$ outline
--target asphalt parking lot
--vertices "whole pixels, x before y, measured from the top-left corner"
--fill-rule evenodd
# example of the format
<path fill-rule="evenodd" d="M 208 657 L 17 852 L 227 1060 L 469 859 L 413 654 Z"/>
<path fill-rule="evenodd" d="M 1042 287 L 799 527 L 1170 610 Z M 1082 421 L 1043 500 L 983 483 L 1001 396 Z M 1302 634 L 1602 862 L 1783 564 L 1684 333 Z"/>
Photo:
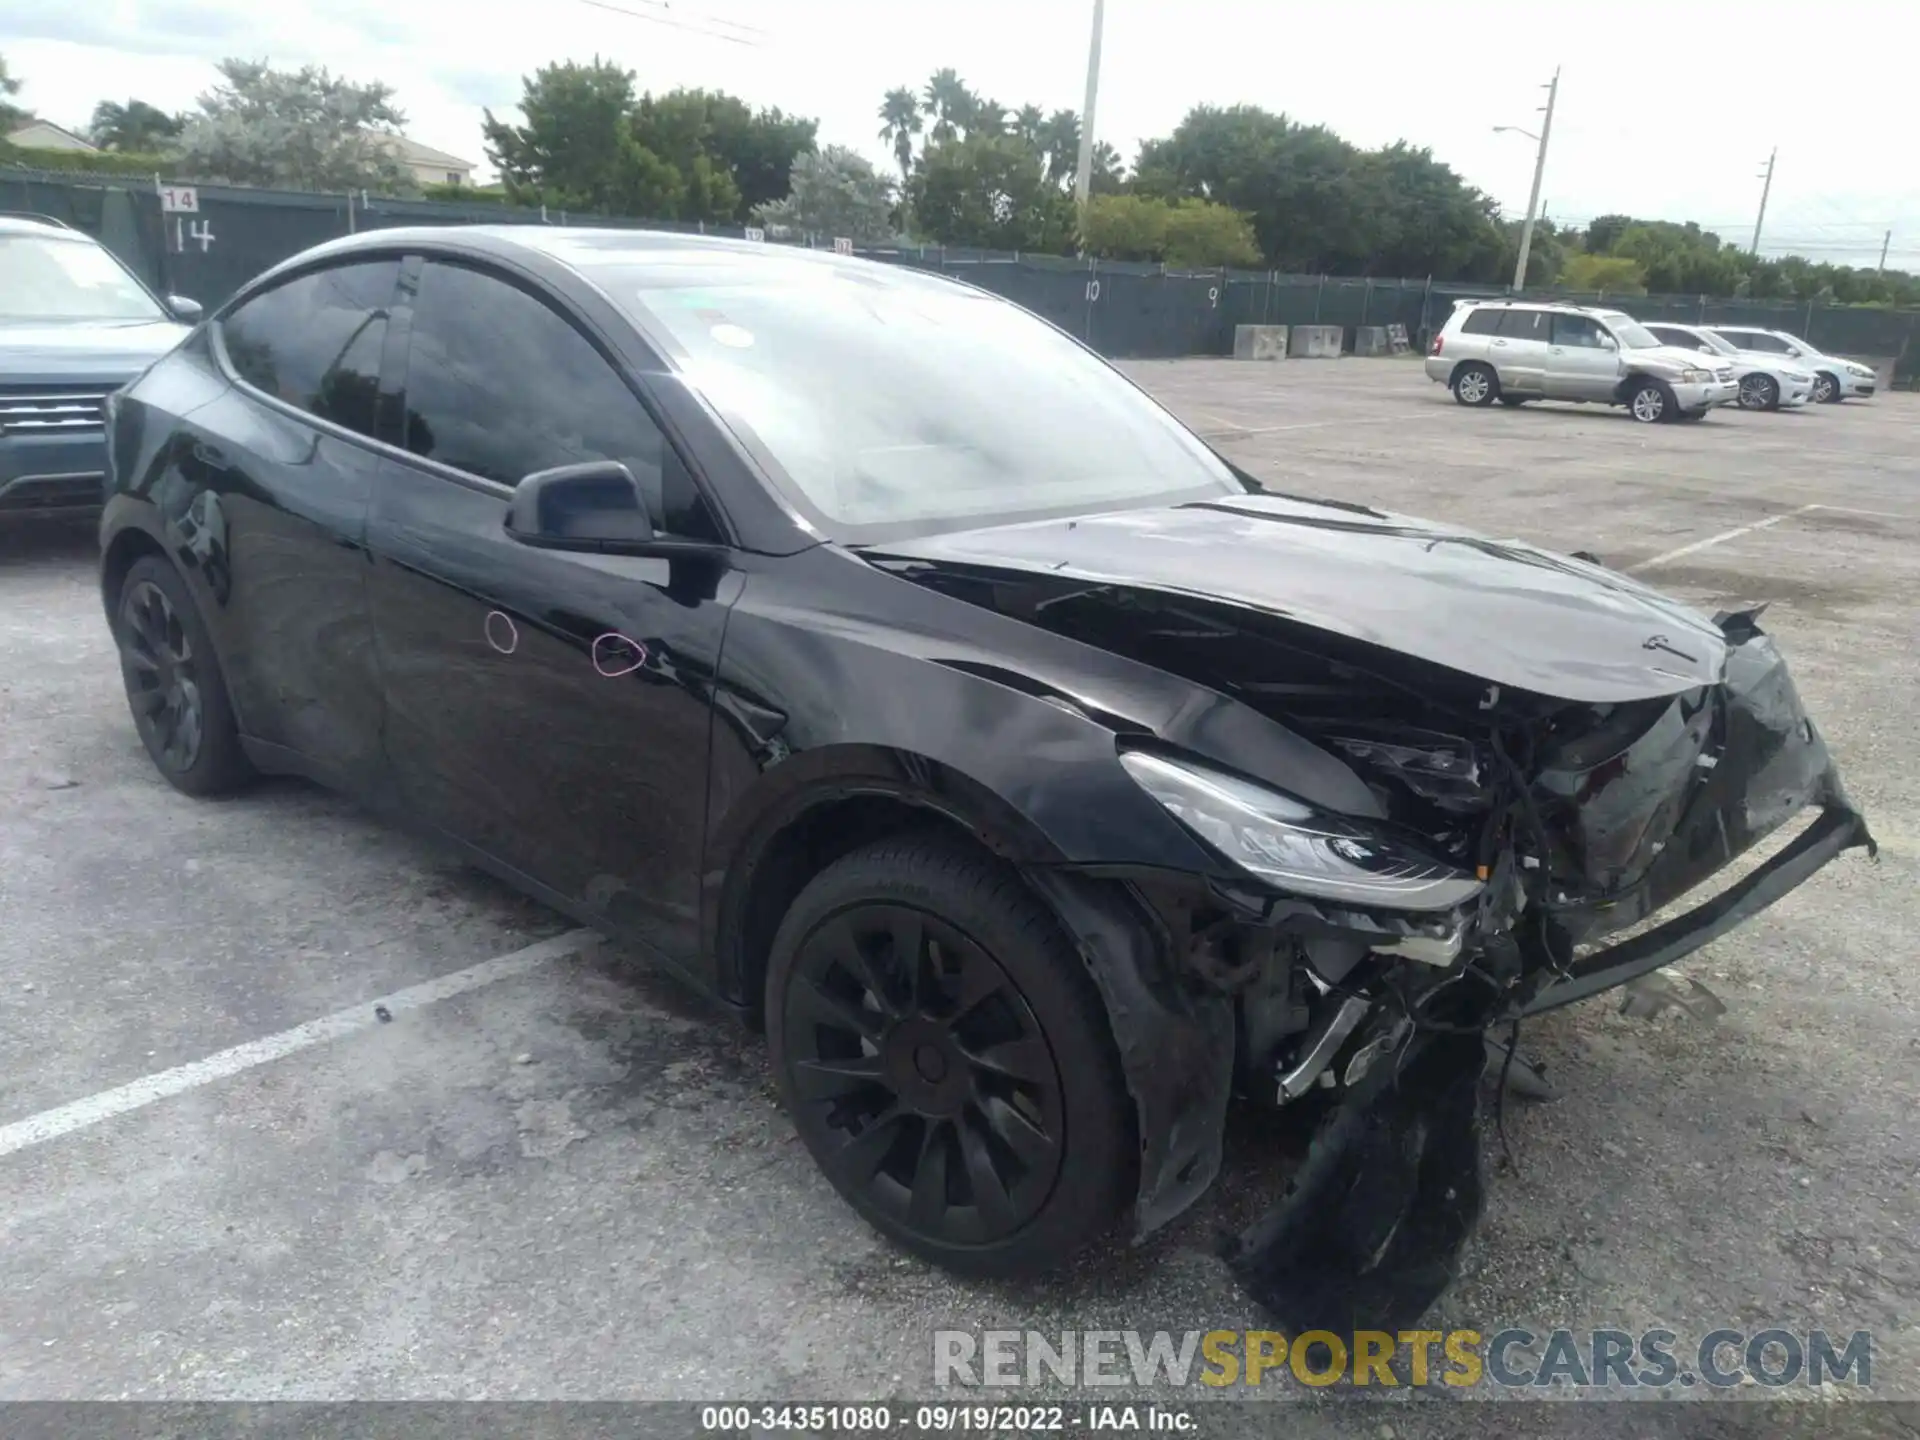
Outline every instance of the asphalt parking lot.
<path fill-rule="evenodd" d="M 129 721 L 95 583 L 91 532 L 38 529 L 0 543 L 0 1399 L 926 1397 L 935 1328 L 1190 1330 L 1262 1324 L 1214 1256 L 1215 1236 L 1259 1213 L 1291 1162 L 1288 1140 L 1268 1120 L 1236 1116 L 1225 1177 L 1196 1211 L 1142 1249 L 1108 1248 L 1049 1286 L 964 1285 L 890 1250 L 832 1195 L 778 1110 L 760 1046 L 661 975 L 338 799 L 289 781 L 214 804 L 177 796 L 150 767 Z M 1487 1212 L 1466 1272 L 1431 1322 L 1494 1331 L 1506 1326 L 1873 1331 L 1875 1392 L 1920 1400 L 1920 674 L 1920 395 L 1657 427 L 1587 408 L 1462 409 L 1406 360 L 1329 363 L 1150 362 L 1129 371 L 1244 466 L 1283 490 L 1352 499 L 1580 550 L 1710 608 L 1759 599 L 1884 848 L 1878 865 L 1855 851 L 1685 968 L 1726 1003 L 1722 1018 L 1626 1019 L 1605 997 L 1543 1019 L 1525 1036 L 1561 1097 L 1505 1110 L 1514 1168 L 1491 1168 Z M 1313 1400 L 1299 1433 L 1412 1435 L 1439 1421 Z M 180 1068 L 293 1029 L 292 1038 L 185 1072 Z"/>

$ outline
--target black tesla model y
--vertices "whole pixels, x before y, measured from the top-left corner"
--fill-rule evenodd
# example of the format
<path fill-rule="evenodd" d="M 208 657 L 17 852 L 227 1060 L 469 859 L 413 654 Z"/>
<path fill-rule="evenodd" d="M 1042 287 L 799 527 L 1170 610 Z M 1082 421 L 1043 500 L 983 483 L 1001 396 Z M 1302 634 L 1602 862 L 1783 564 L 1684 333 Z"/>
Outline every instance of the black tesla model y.
<path fill-rule="evenodd" d="M 641 947 L 762 1026 L 791 1120 L 833 1185 L 870 1223 L 918 1254 L 967 1274 L 1024 1274 L 1055 1264 L 1127 1214 L 1137 1235 L 1165 1226 L 1213 1182 L 1234 1098 L 1295 1111 L 1317 1141 L 1275 1208 L 1227 1247 L 1243 1284 L 1288 1322 L 1328 1328 L 1409 1320 L 1443 1289 L 1480 1207 L 1478 1120 L 1488 1032 L 1642 976 L 1714 939 L 1870 836 L 1753 612 L 1708 618 L 1596 564 L 1370 508 L 1268 492 L 1072 338 L 1000 298 L 915 270 L 752 243 L 519 226 L 377 231 L 318 247 L 258 278 L 112 402 L 102 584 L 135 724 L 160 773 L 194 795 L 289 771 L 357 795 L 575 918 Z M 1649 928 L 1640 924 L 1797 817 L 1760 862 Z"/>

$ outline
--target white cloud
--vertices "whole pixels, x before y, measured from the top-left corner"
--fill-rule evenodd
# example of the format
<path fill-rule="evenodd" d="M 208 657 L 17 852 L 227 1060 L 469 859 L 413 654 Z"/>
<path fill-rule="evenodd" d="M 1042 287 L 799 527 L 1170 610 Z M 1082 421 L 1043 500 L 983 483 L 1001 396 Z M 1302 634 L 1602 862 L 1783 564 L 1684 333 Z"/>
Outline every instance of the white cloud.
<path fill-rule="evenodd" d="M 1839 258 L 1873 258 L 1885 226 L 1895 228 L 1895 259 L 1920 269 L 1920 187 L 1884 159 L 1910 105 L 1903 46 L 1846 43 L 1822 54 L 1820 21 L 1788 34 L 1773 25 L 1732 24 L 1723 6 L 1657 6 L 1644 29 L 1573 5 L 1484 0 L 1467 11 L 1425 0 L 1351 0 L 1341 7 L 1252 0 L 1109 0 L 1097 131 L 1130 158 L 1141 139 L 1167 132 L 1194 103 L 1257 103 L 1372 145 L 1403 138 L 1429 148 L 1516 213 L 1525 205 L 1533 147 L 1491 127 L 1529 124 L 1555 64 L 1565 67 L 1544 193 L 1549 214 L 1576 219 L 1613 211 L 1708 222 L 1744 240 L 1759 200 L 1758 168 L 1774 144 L 1781 148 L 1767 232 Z M 885 164 L 876 113 L 883 92 L 947 66 L 1006 105 L 1080 106 L 1091 0 L 605 0 L 631 16 L 575 0 L 335 0 L 262 6 L 255 0 L 9 0 L 5 52 L 30 104 L 60 124 L 83 125 L 96 101 L 137 96 L 169 108 L 189 107 L 223 54 L 313 64 L 395 85 L 416 139 L 479 160 L 481 106 L 512 110 L 522 75 L 549 61 L 606 56 L 634 69 L 643 88 L 703 85 L 821 119 L 821 139 L 852 145 Z M 1895 0 L 1857 0 L 1845 17 L 1849 36 L 1899 32 L 1910 17 Z"/>

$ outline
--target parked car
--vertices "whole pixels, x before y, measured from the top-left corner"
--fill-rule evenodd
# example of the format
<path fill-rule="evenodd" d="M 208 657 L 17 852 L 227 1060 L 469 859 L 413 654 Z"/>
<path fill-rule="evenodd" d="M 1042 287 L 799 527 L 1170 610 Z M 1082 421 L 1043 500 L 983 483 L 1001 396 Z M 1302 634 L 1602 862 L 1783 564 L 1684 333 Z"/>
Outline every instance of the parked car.
<path fill-rule="evenodd" d="M 1745 409 L 1772 410 L 1804 406 L 1813 395 L 1814 375 L 1783 355 L 1756 351 L 1742 351 L 1707 327 L 1663 322 L 1648 322 L 1645 328 L 1663 343 L 1677 349 L 1691 349 L 1729 362 L 1733 368 L 1738 389 L 1738 404 Z"/>
<path fill-rule="evenodd" d="M 1697 352 L 1666 346 L 1625 313 L 1564 304 L 1460 300 L 1431 346 L 1424 365 L 1429 378 L 1449 386 L 1460 405 L 1483 406 L 1499 401 L 1512 407 L 1537 398 L 1622 405 L 1636 421 L 1694 420 L 1738 396 L 1732 366 L 1703 360 Z"/>
<path fill-rule="evenodd" d="M 907 1249 L 967 1274 L 1022 1275 L 1055 1266 L 1131 1210 L 1137 1235 L 1166 1225 L 1212 1184 L 1233 1095 L 1295 1110 L 1321 1137 L 1296 1183 L 1235 1253 L 1241 1279 L 1281 1316 L 1330 1324 L 1325 1295 L 1389 1329 L 1439 1293 L 1479 1209 L 1477 1103 L 1486 1029 L 1625 983 L 1704 945 L 1869 837 L 1772 641 L 1747 613 L 1711 619 L 1599 565 L 1359 505 L 1267 493 L 1076 340 L 1001 299 L 932 274 L 782 247 L 643 232 L 507 227 L 378 230 L 323 245 L 261 276 L 113 402 L 101 582 L 135 726 L 160 774 L 190 795 L 229 791 L 260 771 L 299 773 L 355 794 L 581 922 L 630 940 L 766 1029 L 778 1089 L 806 1146 L 850 1206 Z M 1684 895 L 1808 806 L 1815 822 L 1708 904 L 1611 947 L 1603 937 Z"/>
<path fill-rule="evenodd" d="M 1708 328 L 1731 344 L 1743 350 L 1785 357 L 1814 376 L 1813 399 L 1819 403 L 1837 403 L 1849 397 L 1869 398 L 1876 392 L 1877 374 L 1871 367 L 1842 357 L 1827 355 L 1806 341 L 1788 332 L 1731 325 L 1716 325 Z"/>
<path fill-rule="evenodd" d="M 0 214 L 0 520 L 97 512 L 102 504 L 105 448 L 101 408 L 106 395 L 138 374 L 188 332 L 181 320 L 198 317 L 198 305 L 178 296 L 163 304 L 113 254 L 91 237 L 42 217 Z"/>

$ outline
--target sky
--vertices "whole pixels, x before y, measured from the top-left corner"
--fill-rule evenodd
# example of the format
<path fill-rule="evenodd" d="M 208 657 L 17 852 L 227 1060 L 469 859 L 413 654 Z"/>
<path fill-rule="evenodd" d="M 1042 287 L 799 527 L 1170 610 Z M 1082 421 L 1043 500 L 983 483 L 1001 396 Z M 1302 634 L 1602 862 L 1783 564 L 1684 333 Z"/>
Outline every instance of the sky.
<path fill-rule="evenodd" d="M 1827 19 L 1803 7 L 1760 7 L 1779 24 L 1716 3 L 1615 10 L 1569 0 L 1480 0 L 1470 7 L 1414 0 L 1107 0 L 1095 131 L 1131 161 L 1141 140 L 1168 133 L 1194 104 L 1256 103 L 1371 147 L 1399 140 L 1426 147 L 1516 217 L 1524 213 L 1536 147 L 1498 124 L 1538 132 L 1547 84 L 1558 66 L 1562 79 L 1542 193 L 1546 215 L 1575 223 L 1606 212 L 1701 223 L 1742 244 L 1750 241 L 1768 153 L 1779 150 L 1761 251 L 1872 265 L 1890 229 L 1889 267 L 1920 271 L 1920 173 L 1913 142 L 1913 0 L 1857 0 Z M 884 92 L 951 65 L 975 89 L 1007 107 L 1081 108 L 1093 0 L 243 0 L 5 0 L 0 6 L 0 52 L 24 88 L 16 100 L 66 128 L 82 128 L 99 100 L 140 98 L 170 111 L 191 108 L 224 56 L 326 66 L 351 78 L 392 84 L 413 138 L 484 165 L 482 109 L 515 116 L 522 78 L 544 63 L 606 57 L 633 70 L 642 89 L 702 86 L 819 119 L 821 142 L 849 145 L 891 166 L 876 114 Z"/>

